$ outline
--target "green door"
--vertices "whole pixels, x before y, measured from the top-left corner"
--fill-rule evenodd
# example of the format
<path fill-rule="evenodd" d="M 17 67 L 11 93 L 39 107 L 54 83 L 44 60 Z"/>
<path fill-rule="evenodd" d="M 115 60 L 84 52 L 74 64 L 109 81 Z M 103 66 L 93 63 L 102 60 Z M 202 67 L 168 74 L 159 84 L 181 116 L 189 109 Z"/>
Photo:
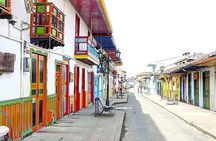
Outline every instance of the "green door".
<path fill-rule="evenodd" d="M 210 95 L 209 91 L 210 89 L 209 80 L 210 82 L 209 75 L 209 71 L 207 72 L 203 72 L 203 106 L 205 109 L 209 109 L 210 108 L 209 104 L 210 106 L 210 98 L 209 100 Z"/>
<path fill-rule="evenodd" d="M 194 97 L 195 101 L 194 104 L 198 106 L 199 106 L 199 73 L 195 73 L 194 76 Z"/>

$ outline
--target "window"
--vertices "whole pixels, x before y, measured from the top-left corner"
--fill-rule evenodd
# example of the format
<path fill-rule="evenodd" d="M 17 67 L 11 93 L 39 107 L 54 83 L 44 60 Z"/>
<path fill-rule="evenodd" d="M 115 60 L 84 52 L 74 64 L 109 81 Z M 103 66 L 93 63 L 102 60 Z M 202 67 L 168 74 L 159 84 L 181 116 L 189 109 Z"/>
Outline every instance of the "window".
<path fill-rule="evenodd" d="M 32 83 L 36 83 L 36 58 L 32 58 Z"/>
<path fill-rule="evenodd" d="M 0 4 L 6 7 L 7 7 L 7 0 L 0 0 Z"/>

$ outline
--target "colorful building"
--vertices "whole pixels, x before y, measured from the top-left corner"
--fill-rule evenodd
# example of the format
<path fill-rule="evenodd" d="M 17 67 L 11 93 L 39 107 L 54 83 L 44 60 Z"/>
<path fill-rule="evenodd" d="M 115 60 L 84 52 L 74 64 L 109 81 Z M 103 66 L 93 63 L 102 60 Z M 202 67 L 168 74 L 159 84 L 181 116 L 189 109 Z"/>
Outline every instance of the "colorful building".
<path fill-rule="evenodd" d="M 112 29 L 103 0 L 90 0 L 85 2 L 78 0 L 61 1 L 57 0 L 38 0 L 33 2 L 33 0 L 27 0 L 25 4 L 23 0 L 0 0 L 0 11 L 2 11 L 0 15 L 0 41 L 2 44 L 0 48 L 0 87 L 1 91 L 0 104 L 0 125 L 5 125 L 9 127 L 13 139 L 18 139 L 24 137 L 30 133 L 50 124 L 55 120 L 58 120 L 71 113 L 87 107 L 90 103 L 94 103 L 94 99 L 95 95 L 102 95 L 103 87 L 103 77 L 96 69 L 100 62 L 97 53 L 98 44 L 105 51 L 111 55 L 110 58 L 115 65 L 120 64 L 121 60 L 116 58 L 115 54 L 116 48 L 112 35 Z"/>
<path fill-rule="evenodd" d="M 216 89 L 216 83 L 215 67 L 216 61 L 215 52 L 212 53 L 198 58 L 196 58 L 191 60 L 183 63 L 184 64 L 178 64 L 177 66 L 167 69 L 162 73 L 161 72 L 162 88 L 163 86 L 162 91 L 164 97 L 168 97 L 175 91 L 173 90 L 177 90 L 178 95 L 178 99 L 183 102 L 197 106 L 214 111 L 216 111 L 216 98 L 215 100 L 216 93 L 215 89 Z M 170 85 L 174 86 L 176 88 L 171 87 Z"/>

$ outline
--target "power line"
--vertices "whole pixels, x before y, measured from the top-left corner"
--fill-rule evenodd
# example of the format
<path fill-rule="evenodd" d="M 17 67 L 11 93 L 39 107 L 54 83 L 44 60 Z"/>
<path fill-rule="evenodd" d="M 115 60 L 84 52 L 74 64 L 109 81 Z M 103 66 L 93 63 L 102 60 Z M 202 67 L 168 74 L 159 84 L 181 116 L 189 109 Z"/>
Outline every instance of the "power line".
<path fill-rule="evenodd" d="M 182 55 L 180 56 L 174 57 L 161 60 L 155 61 L 155 63 L 158 63 L 171 60 L 181 57 L 182 57 Z"/>

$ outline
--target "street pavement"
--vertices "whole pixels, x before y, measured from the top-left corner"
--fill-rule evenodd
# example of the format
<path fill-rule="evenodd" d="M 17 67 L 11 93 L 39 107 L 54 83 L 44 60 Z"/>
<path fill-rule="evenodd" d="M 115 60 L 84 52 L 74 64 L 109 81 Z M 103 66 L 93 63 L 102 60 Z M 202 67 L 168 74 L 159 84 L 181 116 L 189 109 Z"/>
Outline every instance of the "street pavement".
<path fill-rule="evenodd" d="M 130 93 L 128 97 L 128 103 L 119 105 L 118 109 L 126 112 L 126 114 L 122 132 L 121 140 L 124 141 L 213 141 L 214 139 L 208 135 L 207 135 L 195 128 L 191 126 L 181 119 L 170 112 L 159 106 L 154 103 L 141 95 L 141 94 L 134 93 Z"/>
<path fill-rule="evenodd" d="M 168 105 L 166 100 L 162 99 L 161 98 L 161 97 L 155 94 L 151 94 L 149 95 L 143 94 L 144 97 L 159 105 L 160 106 L 165 109 L 177 116 L 183 120 L 187 123 L 205 133 L 215 138 L 216 140 L 216 112 L 204 109 L 200 107 L 188 104 L 182 102 L 178 102 L 178 104 L 172 105 Z"/>
<path fill-rule="evenodd" d="M 47 141 L 119 141 L 120 139 L 123 121 L 125 115 L 125 111 L 114 110 L 110 112 L 104 112 L 101 116 L 97 117 L 94 116 L 94 107 L 92 106 L 73 114 L 66 117 L 59 121 L 58 123 L 48 127 L 45 127 L 35 132 L 30 136 L 24 139 L 26 141 L 38 141 L 42 140 Z M 124 104 L 126 101 L 127 95 L 126 95 L 121 99 L 115 100 L 115 96 L 114 95 L 111 99 L 112 102 L 118 101 L 120 104 L 122 100 Z"/>

